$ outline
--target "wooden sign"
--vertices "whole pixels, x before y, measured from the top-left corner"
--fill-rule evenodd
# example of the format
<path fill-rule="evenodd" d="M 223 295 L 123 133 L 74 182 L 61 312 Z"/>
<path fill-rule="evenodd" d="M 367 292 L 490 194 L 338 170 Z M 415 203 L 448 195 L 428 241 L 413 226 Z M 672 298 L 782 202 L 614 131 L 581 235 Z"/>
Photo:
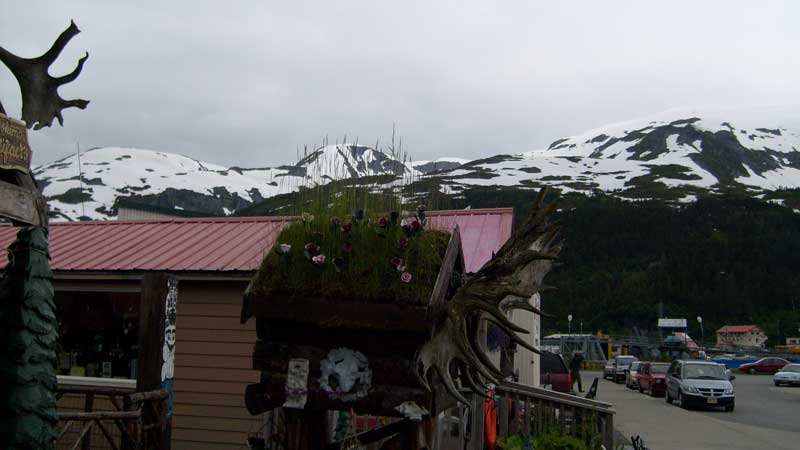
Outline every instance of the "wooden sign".
<path fill-rule="evenodd" d="M 17 170 L 22 172 L 28 174 L 31 160 L 32 153 L 27 138 L 27 130 L 23 122 L 8 117 L 0 113 L 0 168 L 10 170 Z"/>

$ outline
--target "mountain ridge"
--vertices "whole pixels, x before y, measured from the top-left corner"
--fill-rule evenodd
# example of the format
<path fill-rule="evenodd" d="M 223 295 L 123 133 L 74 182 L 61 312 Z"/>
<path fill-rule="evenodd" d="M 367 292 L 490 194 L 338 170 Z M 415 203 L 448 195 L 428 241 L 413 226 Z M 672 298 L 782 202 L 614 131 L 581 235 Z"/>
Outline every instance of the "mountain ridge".
<path fill-rule="evenodd" d="M 690 202 L 703 195 L 716 195 L 734 191 L 749 196 L 781 203 L 794 196 L 800 184 L 800 107 L 756 107 L 740 111 L 683 108 L 676 109 L 639 119 L 616 123 L 553 141 L 547 148 L 471 160 L 455 157 L 412 162 L 405 157 L 354 144 L 323 145 L 306 153 L 296 163 L 262 168 L 224 167 L 185 156 L 152 150 L 106 147 L 83 152 L 79 169 L 76 154 L 33 169 L 55 217 L 67 220 L 88 219 L 114 219 L 116 197 L 131 197 L 156 206 L 198 210 L 208 214 L 229 215 L 269 198 L 340 179 L 388 176 L 403 180 L 400 185 L 423 183 L 434 186 L 443 194 L 457 198 L 472 190 L 512 189 L 533 190 L 549 185 L 564 193 L 592 194 L 602 192 L 625 199 L 656 198 L 673 202 Z"/>

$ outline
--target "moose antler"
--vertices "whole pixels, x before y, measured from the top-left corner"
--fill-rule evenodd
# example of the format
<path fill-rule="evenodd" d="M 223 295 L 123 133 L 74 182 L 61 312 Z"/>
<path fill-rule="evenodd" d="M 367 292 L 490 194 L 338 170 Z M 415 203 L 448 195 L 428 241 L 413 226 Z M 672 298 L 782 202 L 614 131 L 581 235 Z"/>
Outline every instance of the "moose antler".
<path fill-rule="evenodd" d="M 72 20 L 70 26 L 64 31 L 60 35 L 47 52 L 37 58 L 29 59 L 19 57 L 0 47 L 0 59 L 11 71 L 18 81 L 22 95 L 22 118 L 27 124 L 28 128 L 40 129 L 51 126 L 55 117 L 63 127 L 62 110 L 69 107 L 76 107 L 84 110 L 90 101 L 80 99 L 72 100 L 63 100 L 58 93 L 59 87 L 76 79 L 80 73 L 88 57 L 88 53 L 78 61 L 77 67 L 70 73 L 61 77 L 51 77 L 48 72 L 49 67 L 53 64 L 69 41 L 80 31 Z"/>
<path fill-rule="evenodd" d="M 456 378 L 461 385 L 483 396 L 485 389 L 480 388 L 488 381 L 497 384 L 504 374 L 487 356 L 478 342 L 475 324 L 482 320 L 490 321 L 506 332 L 513 342 L 536 353 L 541 353 L 538 349 L 525 341 L 517 334 L 529 332 L 510 321 L 505 313 L 515 309 L 530 311 L 535 314 L 544 315 L 540 310 L 529 303 L 529 299 L 544 288 L 543 279 L 562 248 L 557 238 L 559 227 L 549 222 L 548 217 L 555 210 L 555 205 L 544 206 L 545 189 L 538 194 L 532 213 L 528 219 L 502 247 L 495 257 L 461 288 L 448 303 L 445 315 L 434 327 L 431 338 L 417 354 L 417 374 L 421 384 L 429 390 L 431 370 L 435 372 L 450 395 L 466 405 L 470 404 L 455 385 Z"/>

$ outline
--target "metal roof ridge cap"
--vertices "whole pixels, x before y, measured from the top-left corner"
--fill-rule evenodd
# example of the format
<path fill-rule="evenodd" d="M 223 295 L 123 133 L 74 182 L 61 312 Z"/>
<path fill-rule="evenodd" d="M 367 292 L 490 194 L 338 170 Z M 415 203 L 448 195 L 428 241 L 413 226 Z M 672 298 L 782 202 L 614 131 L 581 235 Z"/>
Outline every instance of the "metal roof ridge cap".
<path fill-rule="evenodd" d="M 77 226 L 93 226 L 114 225 L 137 224 L 182 223 L 226 223 L 249 222 L 281 222 L 286 221 L 299 220 L 300 216 L 231 216 L 227 217 L 180 218 L 170 219 L 155 219 L 109 220 L 75 221 L 53 222 L 48 223 L 50 227 Z"/>
<path fill-rule="evenodd" d="M 459 209 L 449 210 L 433 210 L 427 211 L 427 215 L 432 216 L 464 215 L 489 215 L 493 213 L 500 214 L 513 214 L 514 207 L 496 207 L 494 208 Z"/>

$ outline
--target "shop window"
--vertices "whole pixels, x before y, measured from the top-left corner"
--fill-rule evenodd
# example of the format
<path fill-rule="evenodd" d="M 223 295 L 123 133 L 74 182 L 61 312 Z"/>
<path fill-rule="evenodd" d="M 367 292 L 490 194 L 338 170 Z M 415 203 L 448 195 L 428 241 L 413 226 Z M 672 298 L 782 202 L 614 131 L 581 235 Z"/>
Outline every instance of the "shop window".
<path fill-rule="evenodd" d="M 60 332 L 59 359 L 59 373 L 64 375 L 132 379 L 136 379 L 136 359 L 138 355 L 138 331 L 141 297 L 139 293 L 79 292 L 59 292 L 55 296 Z"/>

